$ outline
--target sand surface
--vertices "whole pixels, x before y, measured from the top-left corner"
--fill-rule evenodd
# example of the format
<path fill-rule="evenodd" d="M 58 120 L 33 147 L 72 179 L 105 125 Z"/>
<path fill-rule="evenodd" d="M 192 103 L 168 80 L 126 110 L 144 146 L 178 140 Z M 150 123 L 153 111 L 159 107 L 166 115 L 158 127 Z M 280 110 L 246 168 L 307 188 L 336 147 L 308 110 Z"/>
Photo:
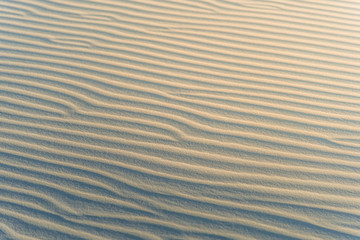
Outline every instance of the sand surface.
<path fill-rule="evenodd" d="M 0 240 L 138 240 L 175 240 L 282 239 L 327 240 L 360 239 L 360 1 L 254 0 L 0 0 Z"/>

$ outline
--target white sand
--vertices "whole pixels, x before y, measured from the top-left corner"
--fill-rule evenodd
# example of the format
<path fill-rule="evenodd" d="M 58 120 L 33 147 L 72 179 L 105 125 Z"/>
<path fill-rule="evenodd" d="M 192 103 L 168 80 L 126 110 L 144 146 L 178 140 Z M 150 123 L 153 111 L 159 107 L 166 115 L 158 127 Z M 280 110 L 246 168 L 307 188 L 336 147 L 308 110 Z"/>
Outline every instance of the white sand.
<path fill-rule="evenodd" d="M 360 1 L 311 1 L 277 0 L 273 1 L 209 0 L 2 0 L 0 7 L 0 240 L 105 239 L 150 239 L 217 239 L 360 239 Z"/>

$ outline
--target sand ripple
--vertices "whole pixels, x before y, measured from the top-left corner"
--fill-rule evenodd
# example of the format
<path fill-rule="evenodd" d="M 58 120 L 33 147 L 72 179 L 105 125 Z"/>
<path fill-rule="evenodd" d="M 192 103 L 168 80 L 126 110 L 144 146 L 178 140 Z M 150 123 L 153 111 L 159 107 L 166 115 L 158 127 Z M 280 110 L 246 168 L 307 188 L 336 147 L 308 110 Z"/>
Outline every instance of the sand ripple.
<path fill-rule="evenodd" d="M 26 0 L 2 0 L 0 7 L 0 239 L 48 240 L 55 239 L 154 239 L 360 239 L 360 1 L 329 1 L 165 0 Z"/>

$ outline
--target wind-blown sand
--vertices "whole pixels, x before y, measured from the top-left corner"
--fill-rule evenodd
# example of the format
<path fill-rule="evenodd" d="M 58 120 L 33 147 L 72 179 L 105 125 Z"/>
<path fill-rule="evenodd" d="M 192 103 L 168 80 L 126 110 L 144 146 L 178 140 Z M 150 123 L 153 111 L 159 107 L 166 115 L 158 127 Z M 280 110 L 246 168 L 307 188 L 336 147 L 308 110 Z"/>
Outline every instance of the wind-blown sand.
<path fill-rule="evenodd" d="M 276 0 L 272 1 L 210 0 L 1 0 L 0 8 L 0 239 L 38 240 L 67 239 L 121 240 L 200 239 L 360 239 L 360 1 L 314 1 Z"/>

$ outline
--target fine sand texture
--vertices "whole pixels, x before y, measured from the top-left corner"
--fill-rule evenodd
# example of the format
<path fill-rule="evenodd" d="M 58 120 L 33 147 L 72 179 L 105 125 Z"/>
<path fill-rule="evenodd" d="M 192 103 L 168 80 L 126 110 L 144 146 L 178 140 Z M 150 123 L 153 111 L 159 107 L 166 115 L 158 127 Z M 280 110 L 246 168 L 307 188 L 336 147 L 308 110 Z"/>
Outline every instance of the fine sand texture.
<path fill-rule="evenodd" d="M 280 239 L 329 240 L 360 239 L 360 0 L 354 0 L 30 0 L 0 0 L 0 240 L 251 240 Z"/>

